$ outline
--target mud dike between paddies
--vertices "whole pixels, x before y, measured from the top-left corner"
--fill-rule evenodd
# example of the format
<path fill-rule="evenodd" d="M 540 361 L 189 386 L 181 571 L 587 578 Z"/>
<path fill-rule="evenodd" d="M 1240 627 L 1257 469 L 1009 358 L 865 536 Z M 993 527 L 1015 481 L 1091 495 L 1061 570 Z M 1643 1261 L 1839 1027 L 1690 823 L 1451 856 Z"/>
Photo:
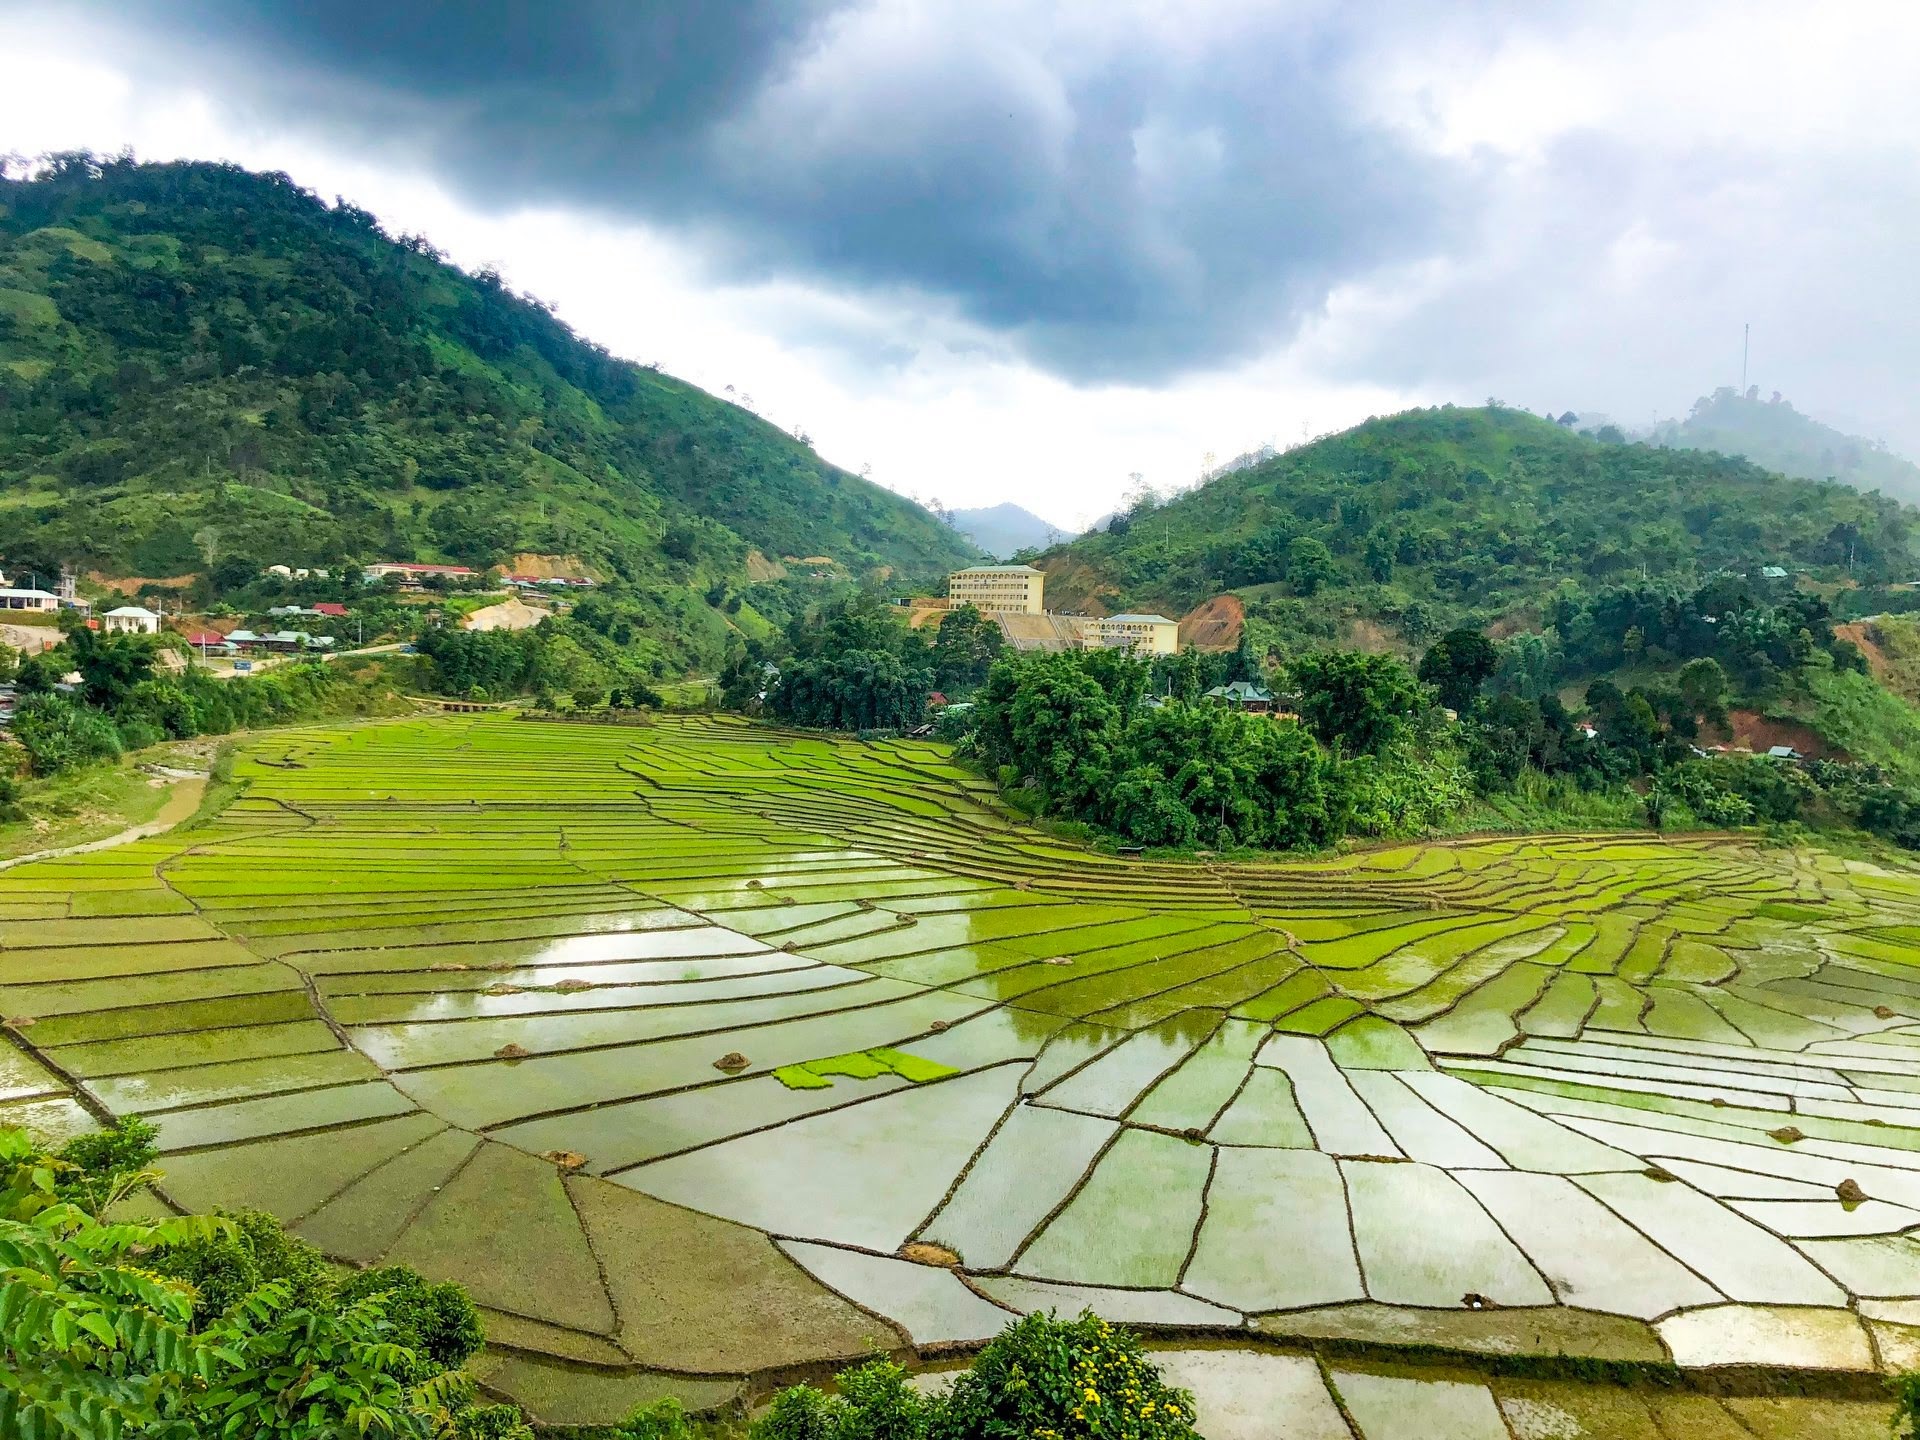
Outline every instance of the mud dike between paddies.
<path fill-rule="evenodd" d="M 404 1262 L 466 1284 L 487 1314 L 486 1381 L 550 1420 L 605 1419 L 664 1389 L 710 1403 L 882 1350 L 936 1357 L 978 1344 L 1023 1310 L 1088 1308 L 1157 1333 L 1293 1345 L 1351 1361 L 1477 1357 L 1544 1384 L 1595 1365 L 1753 1392 L 1794 1387 L 1857 1395 L 1920 1351 L 1920 1005 L 1920 878 L 1826 855 L 1716 840 L 1570 835 L 1403 847 L 1320 861 L 1208 867 L 1107 858 L 1020 826 L 935 743 L 838 741 L 710 718 L 625 727 L 552 726 L 481 716 L 283 734 L 252 740 L 236 761 L 241 797 L 192 829 L 0 873 L 0 1012 L 14 1020 L 0 1070 L 0 1121 L 60 1133 L 136 1112 L 160 1125 L 168 1204 L 266 1208 L 345 1263 Z"/>

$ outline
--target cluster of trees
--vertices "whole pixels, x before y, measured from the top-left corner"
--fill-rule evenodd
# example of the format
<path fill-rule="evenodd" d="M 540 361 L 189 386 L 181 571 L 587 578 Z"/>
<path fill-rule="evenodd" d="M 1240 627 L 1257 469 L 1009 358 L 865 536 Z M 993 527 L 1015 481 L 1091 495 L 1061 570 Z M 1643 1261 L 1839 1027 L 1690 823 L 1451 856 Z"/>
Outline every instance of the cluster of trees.
<path fill-rule="evenodd" d="M 1605 678 L 1590 684 L 1577 710 L 1479 631 L 1461 628 L 1439 635 L 1413 671 L 1391 656 L 1328 649 L 1294 657 L 1277 682 L 1299 722 L 1246 713 L 1204 697 L 1203 685 L 1249 658 L 1187 654 L 1148 664 L 1110 651 L 1002 657 L 955 737 L 1036 811 L 1088 824 L 1144 845 L 1316 848 L 1350 835 L 1412 835 L 1446 823 L 1478 800 L 1508 815 L 1540 794 L 1606 796 L 1613 813 L 1661 826 L 1819 823 L 1855 826 L 1920 849 L 1920 787 L 1871 765 L 1825 762 L 1804 768 L 1760 757 L 1708 754 L 1699 743 L 1706 726 L 1725 723 L 1733 685 L 1717 659 L 1697 656 L 1664 681 L 1623 687 Z"/>
<path fill-rule="evenodd" d="M 1816 654 L 1825 654 L 1839 667 L 1865 673 L 1866 661 L 1856 646 L 1835 636 L 1833 612 L 1823 596 L 1788 585 L 1726 572 L 1688 591 L 1646 584 L 1608 588 L 1592 593 L 1562 592 L 1545 607 L 1546 634 L 1526 642 L 1524 660 L 1546 684 L 1562 677 L 1644 667 L 1667 669 L 1692 659 L 1713 658 L 1743 692 L 1759 700 L 1781 694 Z"/>
<path fill-rule="evenodd" d="M 1069 653 L 1007 659 L 996 665 L 978 698 L 972 748 L 988 766 L 1001 767 L 1032 789 L 1040 810 L 1107 827 L 1140 844 L 1174 846 L 1191 844 L 1317 846 L 1337 838 L 1338 824 L 1329 811 L 1329 765 L 1305 732 L 1207 704 L 1172 699 L 1146 708 L 1147 667 L 1115 652 Z"/>
<path fill-rule="evenodd" d="M 478 1313 L 458 1285 L 429 1282 L 407 1266 L 381 1267 L 338 1278 L 317 1250 L 259 1212 L 135 1221 L 110 1211 L 157 1179 L 154 1128 L 126 1118 L 113 1129 L 73 1140 L 57 1151 L 43 1151 L 20 1129 L 0 1130 L 0 1325 L 0 1434 L 84 1440 L 230 1435 L 272 1440 L 351 1434 L 418 1440 L 530 1440 L 531 1432 L 516 1407 L 481 1403 L 462 1367 L 484 1341 Z"/>
<path fill-rule="evenodd" d="M 978 694 L 963 743 L 1037 810 L 1106 829 L 1140 845 L 1318 848 L 1354 832 L 1383 833 L 1424 826 L 1457 808 L 1468 797 L 1461 769 L 1432 739 L 1425 693 L 1405 667 L 1390 657 L 1337 651 L 1303 657 L 1289 671 L 1301 724 L 1250 713 L 1205 697 L 1202 684 L 1222 662 L 1191 653 L 1152 664 L 1115 650 L 1002 657 Z"/>
<path fill-rule="evenodd" d="M 53 776 L 156 743 L 329 715 L 376 713 L 392 700 L 381 687 L 362 683 L 319 661 L 282 666 L 253 677 L 219 680 L 195 669 L 170 674 L 157 668 L 157 640 L 145 635 L 111 635 L 80 628 L 54 649 L 18 660 L 11 673 L 19 694 L 11 731 L 34 775 Z M 69 687 L 63 677 L 77 672 L 80 683 Z"/>
<path fill-rule="evenodd" d="M 1803 687 L 1809 674 L 1863 676 L 1864 660 L 1856 646 L 1835 638 L 1824 605 L 1814 596 L 1790 596 L 1777 604 L 1739 603 L 1740 587 L 1714 583 L 1686 598 L 1619 590 L 1585 603 L 1569 600 L 1557 608 L 1552 637 L 1521 636 L 1500 647 L 1465 629 L 1442 636 L 1423 657 L 1419 674 L 1458 715 L 1463 751 L 1481 795 L 1519 788 L 1528 772 L 1562 778 L 1589 792 L 1633 786 L 1649 822 L 1657 826 L 1687 819 L 1714 826 L 1813 822 L 1855 826 L 1912 849 L 1920 847 L 1920 784 L 1870 763 L 1823 761 L 1804 767 L 1760 757 L 1703 751 L 1702 741 L 1711 727 L 1725 727 L 1736 694 L 1754 702 Z M 1586 685 L 1577 719 L 1551 686 L 1562 667 L 1623 656 L 1660 665 L 1664 678 L 1627 686 L 1603 677 Z M 1716 650 L 1736 671 L 1708 653 L 1674 664 L 1688 650 Z M 1618 641 L 1623 628 L 1636 636 L 1623 650 Z"/>
<path fill-rule="evenodd" d="M 1726 725 L 1734 699 L 1795 692 L 1814 671 L 1867 685 L 1860 651 L 1837 635 L 1822 599 L 1781 584 L 1720 576 L 1688 591 L 1641 585 L 1556 595 L 1545 630 L 1495 642 L 1469 625 L 1431 635 L 1416 669 L 1389 656 L 1325 648 L 1291 656 L 1272 677 L 1249 626 L 1236 653 L 1135 658 L 1118 651 L 1003 654 L 997 626 L 968 609 L 951 612 L 931 643 L 873 596 L 842 597 L 793 620 L 775 646 L 738 647 L 722 677 L 722 704 L 805 726 L 865 730 L 908 728 L 926 719 L 925 698 L 935 686 L 977 702 L 941 726 L 1036 810 L 1155 846 L 1323 847 L 1347 835 L 1408 835 L 1448 823 L 1479 799 L 1511 819 L 1541 794 L 1604 796 L 1608 813 L 1663 824 L 1827 823 L 1859 826 L 1905 844 L 1920 844 L 1920 777 L 1867 765 L 1822 765 L 1805 772 L 1763 759 L 1703 754 L 1711 727 Z M 1298 727 L 1206 700 L 1206 691 L 1237 679 L 1273 684 Z M 1569 676 L 1609 669 L 1647 677 L 1628 684 L 1594 679 L 1577 705 L 1561 699 Z"/>
<path fill-rule="evenodd" d="M 776 644 L 738 646 L 721 677 L 722 704 L 743 710 L 764 705 L 767 714 L 792 725 L 857 730 L 908 728 L 925 722 L 929 698 L 936 689 L 952 700 L 969 694 L 984 680 L 1005 642 L 996 623 L 969 604 L 944 613 L 931 636 L 905 626 L 897 609 L 863 591 L 830 601 L 790 621 Z"/>

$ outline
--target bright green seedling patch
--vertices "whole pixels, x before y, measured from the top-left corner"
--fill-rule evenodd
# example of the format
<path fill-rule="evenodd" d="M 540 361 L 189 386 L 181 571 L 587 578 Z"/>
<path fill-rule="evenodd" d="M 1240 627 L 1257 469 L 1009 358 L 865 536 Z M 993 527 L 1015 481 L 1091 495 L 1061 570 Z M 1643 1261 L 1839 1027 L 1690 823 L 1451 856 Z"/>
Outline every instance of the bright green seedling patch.
<path fill-rule="evenodd" d="M 887 1047 L 879 1047 L 778 1067 L 773 1072 L 774 1077 L 790 1089 L 819 1089 L 831 1086 L 835 1077 L 869 1080 L 885 1075 L 894 1075 L 915 1084 L 943 1078 L 960 1073 L 957 1068 Z"/>

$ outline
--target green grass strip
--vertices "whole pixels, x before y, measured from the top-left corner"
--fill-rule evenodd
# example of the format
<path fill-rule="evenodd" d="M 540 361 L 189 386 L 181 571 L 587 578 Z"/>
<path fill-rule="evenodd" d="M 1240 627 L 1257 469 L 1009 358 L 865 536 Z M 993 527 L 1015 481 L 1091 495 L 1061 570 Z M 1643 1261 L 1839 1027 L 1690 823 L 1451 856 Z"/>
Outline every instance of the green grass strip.
<path fill-rule="evenodd" d="M 864 1080 L 892 1074 L 915 1084 L 959 1074 L 957 1068 L 885 1046 L 778 1067 L 772 1072 L 775 1078 L 790 1089 L 816 1089 L 830 1086 L 835 1076 Z"/>

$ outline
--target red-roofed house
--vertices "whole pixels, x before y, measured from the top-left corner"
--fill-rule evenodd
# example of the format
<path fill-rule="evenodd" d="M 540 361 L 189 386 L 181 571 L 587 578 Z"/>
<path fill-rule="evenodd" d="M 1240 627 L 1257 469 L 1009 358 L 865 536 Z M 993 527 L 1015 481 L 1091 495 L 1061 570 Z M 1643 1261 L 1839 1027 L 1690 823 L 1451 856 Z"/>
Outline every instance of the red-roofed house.
<path fill-rule="evenodd" d="M 346 618 L 349 612 L 344 604 L 335 602 L 319 602 L 310 607 L 315 614 L 340 618 Z"/>

